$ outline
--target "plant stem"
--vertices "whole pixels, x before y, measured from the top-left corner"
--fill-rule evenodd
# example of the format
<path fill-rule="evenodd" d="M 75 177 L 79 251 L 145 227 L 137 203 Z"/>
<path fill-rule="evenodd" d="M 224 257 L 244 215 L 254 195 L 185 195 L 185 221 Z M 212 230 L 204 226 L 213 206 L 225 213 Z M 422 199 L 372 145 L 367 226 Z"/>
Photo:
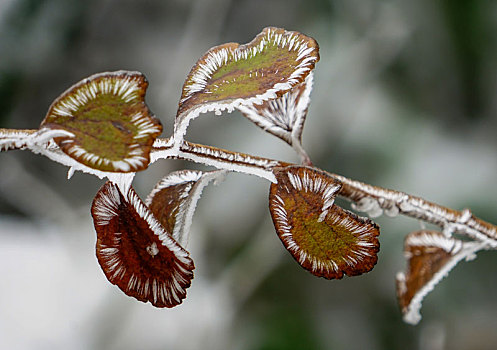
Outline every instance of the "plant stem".
<path fill-rule="evenodd" d="M 221 169 L 259 176 L 272 182 L 277 182 L 273 173 L 272 168 L 285 166 L 291 164 L 261 157 L 253 156 L 238 152 L 234 152 L 214 147 L 183 141 L 182 145 L 177 149 L 171 139 L 157 139 L 154 144 L 151 154 L 151 163 L 159 159 L 175 158 L 187 160 Z"/>
<path fill-rule="evenodd" d="M 455 233 L 463 234 L 481 241 L 488 241 L 487 243 L 493 247 L 497 246 L 497 227 L 474 216 L 468 208 L 461 211 L 454 210 L 406 193 L 374 186 L 357 181 L 349 179 L 343 176 L 335 174 L 329 174 L 343 183 L 339 195 L 355 203 L 355 208 L 360 211 L 369 211 L 367 207 L 371 207 L 371 204 L 376 205 L 383 210 L 388 215 L 393 216 L 400 214 L 421 220 L 441 227 L 447 235 Z"/>
<path fill-rule="evenodd" d="M 342 183 L 342 187 L 338 195 L 352 202 L 356 210 L 368 212 L 372 216 L 377 216 L 384 211 L 389 217 L 400 214 L 433 224 L 443 229 L 444 233 L 450 235 L 454 233 L 463 234 L 487 243 L 490 247 L 497 247 L 497 226 L 491 224 L 473 216 L 469 210 L 456 211 L 408 194 L 403 192 L 383 188 L 356 181 L 337 174 L 327 173 Z M 173 150 L 173 142 L 169 139 L 158 139 L 154 145 L 151 158 L 153 162 L 161 158 L 180 158 L 228 170 L 259 176 L 273 182 L 277 182 L 273 173 L 273 168 L 293 165 L 288 163 L 226 150 L 214 147 L 191 143 L 184 141 L 179 150 Z"/>
<path fill-rule="evenodd" d="M 402 192 L 370 185 L 337 174 L 327 173 L 341 182 L 342 187 L 338 195 L 352 202 L 355 210 L 366 212 L 372 217 L 380 215 L 384 212 L 390 217 L 399 214 L 421 220 L 438 226 L 448 235 L 455 234 L 462 234 L 486 243 L 491 248 L 497 248 L 497 226 L 491 224 L 473 216 L 469 209 L 457 211 Z M 156 139 L 151 154 L 151 163 L 159 159 L 176 158 L 183 159 L 222 169 L 258 176 L 272 182 L 277 182 L 273 172 L 273 168 L 289 166 L 294 164 L 265 158 L 184 141 L 179 148 L 171 139 Z M 0 140 L 6 141 L 3 150 L 24 148 L 23 139 L 34 134 L 37 130 L 22 130 L 0 129 Z M 304 165 L 312 164 L 308 161 L 304 161 Z"/>

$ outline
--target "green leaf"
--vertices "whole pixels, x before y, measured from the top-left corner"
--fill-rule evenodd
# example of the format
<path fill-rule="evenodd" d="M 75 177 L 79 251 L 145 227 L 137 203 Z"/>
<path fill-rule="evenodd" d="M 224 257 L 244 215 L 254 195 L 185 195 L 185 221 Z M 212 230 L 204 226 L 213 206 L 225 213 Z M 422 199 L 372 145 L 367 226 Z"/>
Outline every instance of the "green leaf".
<path fill-rule="evenodd" d="M 200 58 L 189 74 L 184 84 L 175 123 L 175 137 L 178 141 L 182 140 L 189 122 L 200 114 L 210 111 L 220 112 L 226 109 L 230 112 L 237 107 L 260 104 L 265 101 L 279 97 L 297 85 L 303 82 L 313 69 L 315 64 L 319 59 L 319 48 L 315 40 L 300 33 L 287 31 L 283 29 L 270 27 L 265 29 L 248 44 L 229 43 L 212 48 L 205 55 Z"/>
<path fill-rule="evenodd" d="M 271 185 L 269 201 L 271 215 L 278 235 L 286 248 L 300 265 L 315 275 L 329 279 L 340 279 L 345 274 L 349 276 L 359 275 L 369 271 L 373 268 L 377 260 L 379 227 L 370 220 L 360 217 L 334 204 L 334 198 L 341 188 L 341 183 L 326 173 L 313 168 L 294 166 L 278 168 L 274 171 L 277 181 Z"/>
<path fill-rule="evenodd" d="M 64 130 L 73 134 L 73 136 L 57 137 L 55 141 L 62 151 L 86 166 L 103 171 L 114 172 L 135 172 L 147 168 L 150 159 L 149 154 L 154 140 L 162 131 L 162 127 L 159 121 L 151 114 L 144 100 L 148 83 L 143 75 L 138 72 L 118 71 L 97 74 L 85 79 L 71 87 L 54 101 L 40 127 L 55 130 Z"/>

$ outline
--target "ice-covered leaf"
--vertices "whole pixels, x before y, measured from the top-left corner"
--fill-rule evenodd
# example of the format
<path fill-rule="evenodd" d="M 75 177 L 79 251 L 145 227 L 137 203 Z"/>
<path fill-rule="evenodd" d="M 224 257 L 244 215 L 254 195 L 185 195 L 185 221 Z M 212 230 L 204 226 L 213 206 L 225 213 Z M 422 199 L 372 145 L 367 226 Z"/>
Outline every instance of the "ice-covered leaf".
<path fill-rule="evenodd" d="M 301 140 L 303 128 L 310 100 L 310 94 L 312 89 L 313 77 L 312 71 L 301 84 L 297 85 L 277 99 L 266 101 L 259 105 L 255 105 L 240 106 L 239 108 L 243 115 L 260 127 L 266 131 L 286 141 L 289 145 L 296 146 L 301 145 Z"/>
<path fill-rule="evenodd" d="M 186 289 L 190 286 L 193 275 L 194 264 L 187 251 L 178 244 L 144 204 L 131 187 L 124 196 L 116 184 L 108 181 L 98 192 L 93 202 L 92 209 L 92 214 L 97 235 L 96 252 L 97 258 L 108 280 L 119 287 L 126 294 L 144 302 L 150 302 L 157 307 L 172 307 L 180 304 L 186 296 Z"/>
<path fill-rule="evenodd" d="M 279 97 L 304 81 L 313 69 L 315 64 L 319 59 L 319 49 L 315 40 L 300 33 L 288 31 L 278 28 L 269 27 L 265 29 L 248 44 L 229 43 L 212 48 L 205 55 L 200 58 L 189 74 L 184 84 L 175 123 L 175 137 L 178 141 L 182 140 L 189 122 L 201 113 L 212 111 L 219 113 L 224 110 L 230 111 L 241 106 L 249 106 Z"/>
<path fill-rule="evenodd" d="M 64 130 L 70 132 L 72 136 L 56 137 L 55 141 L 62 151 L 88 167 L 109 172 L 134 172 L 145 169 L 149 163 L 149 154 L 154 140 L 162 132 L 162 127 L 159 121 L 152 115 L 144 101 L 148 82 L 140 72 L 118 71 L 97 74 L 81 81 L 70 88 L 54 101 L 41 125 L 40 129 Z"/>
<path fill-rule="evenodd" d="M 408 264 L 406 273 L 398 272 L 396 279 L 396 283 L 398 300 L 403 314 L 404 321 L 411 324 L 416 324 L 421 320 L 420 310 L 423 299 L 454 267 L 460 260 L 472 258 L 477 250 L 481 248 L 481 245 L 471 242 L 465 242 L 449 237 L 438 231 L 422 230 L 413 232 L 406 236 L 404 251 Z"/>
<path fill-rule="evenodd" d="M 147 198 L 145 202 L 153 214 L 162 224 L 168 232 L 172 232 L 173 238 L 183 246 L 187 245 L 193 215 L 198 201 L 202 193 L 204 187 L 214 180 L 218 180 L 224 176 L 227 171 L 214 171 L 205 173 L 200 171 L 186 170 L 171 173 L 159 181 Z"/>
<path fill-rule="evenodd" d="M 331 279 L 340 279 L 345 274 L 349 276 L 358 275 L 370 271 L 376 263 L 379 246 L 378 236 L 379 230 L 378 226 L 369 219 L 362 218 L 334 204 L 334 199 L 341 187 L 341 183 L 326 173 L 313 168 L 293 166 L 275 169 L 275 175 L 278 182 L 271 185 L 269 200 L 270 212 L 278 235 L 286 248 L 300 265 L 315 275 Z"/>

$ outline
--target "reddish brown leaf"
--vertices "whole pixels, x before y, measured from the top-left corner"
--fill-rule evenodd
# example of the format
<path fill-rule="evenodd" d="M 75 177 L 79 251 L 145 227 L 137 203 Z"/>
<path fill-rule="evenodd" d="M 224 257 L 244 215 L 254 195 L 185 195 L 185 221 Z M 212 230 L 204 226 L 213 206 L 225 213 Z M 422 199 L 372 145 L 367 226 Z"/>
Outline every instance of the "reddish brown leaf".
<path fill-rule="evenodd" d="M 201 177 L 202 173 L 198 171 L 181 171 L 169 174 L 158 183 L 146 199 L 146 203 L 154 215 L 162 224 L 167 231 L 173 233 L 176 223 L 178 214 L 180 213 L 182 204 L 188 196 L 192 188 Z"/>
<path fill-rule="evenodd" d="M 277 232 L 284 245 L 300 265 L 315 275 L 329 279 L 340 279 L 345 274 L 351 276 L 357 275 L 370 271 L 376 263 L 379 246 L 378 238 L 379 230 L 376 224 L 368 219 L 362 218 L 334 204 L 334 199 L 341 186 L 339 182 L 324 172 L 312 168 L 291 166 L 275 169 L 275 175 L 278 182 L 271 185 L 270 196 L 270 211 Z"/>
<path fill-rule="evenodd" d="M 238 107 L 244 116 L 264 130 L 282 139 L 292 146 L 301 146 L 301 141 L 303 128 L 310 100 L 310 95 L 312 88 L 313 76 L 312 71 L 301 84 L 297 85 L 277 99 L 265 101 L 259 105 L 256 104 Z"/>
<path fill-rule="evenodd" d="M 177 242 L 184 246 L 188 243 L 189 232 L 197 202 L 201 195 L 204 187 L 208 185 L 212 180 L 219 180 L 227 171 L 217 171 L 205 172 L 190 170 L 182 170 L 170 173 L 158 182 L 145 201 L 146 204 L 154 215 Z"/>
<path fill-rule="evenodd" d="M 97 235 L 96 252 L 98 260 L 108 280 L 119 287 L 126 294 L 144 302 L 150 301 L 155 307 L 172 307 L 180 304 L 186 296 L 186 289 L 190 286 L 193 275 L 194 264 L 187 251 L 180 246 L 154 217 L 131 187 L 125 197 L 120 191 L 118 186 L 109 181 L 100 190 L 93 201 L 92 214 Z"/>
<path fill-rule="evenodd" d="M 399 303 L 406 322 L 413 324 L 418 323 L 421 318 L 419 311 L 424 298 L 450 271 L 458 262 L 471 256 L 479 249 L 479 246 L 472 242 L 465 242 L 449 237 L 438 231 L 421 230 L 413 232 L 406 236 L 404 250 L 408 263 L 406 274 L 402 273 L 398 274 L 396 280 L 397 294 Z"/>

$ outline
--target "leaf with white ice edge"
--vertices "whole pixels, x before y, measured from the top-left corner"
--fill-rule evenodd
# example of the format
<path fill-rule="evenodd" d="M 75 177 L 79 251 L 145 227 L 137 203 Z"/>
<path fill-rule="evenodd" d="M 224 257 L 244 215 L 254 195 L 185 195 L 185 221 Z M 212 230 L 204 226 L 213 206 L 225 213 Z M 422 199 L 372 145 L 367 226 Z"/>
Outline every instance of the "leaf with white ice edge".
<path fill-rule="evenodd" d="M 224 110 L 232 111 L 242 106 L 250 106 L 279 97 L 304 81 L 314 68 L 315 64 L 319 59 L 319 48 L 315 40 L 300 33 L 288 31 L 279 28 L 267 27 L 248 44 L 229 43 L 212 48 L 200 58 L 190 72 L 184 84 L 175 123 L 174 137 L 180 144 L 190 121 L 202 113 L 213 111 L 219 114 Z"/>
<path fill-rule="evenodd" d="M 162 131 L 162 125 L 151 113 L 145 103 L 145 95 L 148 83 L 145 77 L 140 72 L 118 71 L 96 74 L 75 84 L 54 101 L 40 127 L 55 130 L 64 130 L 70 132 L 73 136 L 57 137 L 55 141 L 62 151 L 88 167 L 108 172 L 134 172 L 146 169 L 149 163 L 150 158 L 149 154 L 155 139 Z"/>
<path fill-rule="evenodd" d="M 227 172 L 223 170 L 207 172 L 188 170 L 181 170 L 169 174 L 160 181 L 156 185 L 147 198 L 145 202 L 153 214 L 162 224 L 168 232 L 172 232 L 172 236 L 177 242 L 183 246 L 187 245 L 194 212 L 203 190 L 211 181 L 220 181 Z"/>
<path fill-rule="evenodd" d="M 458 262 L 464 259 L 469 260 L 473 259 L 477 251 L 483 248 L 482 243 L 468 242 L 464 242 L 454 238 L 445 236 L 442 232 L 427 230 L 421 230 L 413 232 L 406 236 L 404 251 L 408 264 L 406 273 L 399 272 L 396 277 L 397 296 L 402 313 L 404 321 L 411 324 L 416 324 L 421 320 L 420 310 L 424 297 L 453 269 Z"/>
<path fill-rule="evenodd" d="M 297 85 L 277 99 L 270 100 L 266 101 L 259 105 L 243 105 L 238 108 L 243 114 L 247 118 L 264 130 L 282 139 L 290 145 L 294 147 L 299 154 L 305 154 L 301 145 L 302 133 L 310 101 L 310 95 L 313 83 L 313 72 L 310 72 L 304 81 Z"/>
<path fill-rule="evenodd" d="M 316 169 L 307 167 L 290 166 L 274 169 L 277 183 L 271 184 L 269 203 L 271 215 L 278 235 L 286 248 L 300 265 L 315 275 L 329 279 L 340 279 L 345 274 L 349 276 L 359 275 L 370 271 L 377 262 L 379 228 L 375 223 L 368 219 L 360 217 L 334 204 L 334 200 L 341 187 L 341 183 L 326 173 Z"/>
<path fill-rule="evenodd" d="M 194 264 L 187 251 L 178 244 L 131 188 L 123 195 L 116 184 L 108 181 L 98 192 L 93 202 L 92 209 L 92 214 L 97 235 L 96 252 L 98 261 L 108 280 L 117 286 L 126 294 L 144 302 L 148 302 L 157 307 L 173 307 L 181 303 L 186 296 L 186 289 L 190 286 L 193 276 Z"/>

